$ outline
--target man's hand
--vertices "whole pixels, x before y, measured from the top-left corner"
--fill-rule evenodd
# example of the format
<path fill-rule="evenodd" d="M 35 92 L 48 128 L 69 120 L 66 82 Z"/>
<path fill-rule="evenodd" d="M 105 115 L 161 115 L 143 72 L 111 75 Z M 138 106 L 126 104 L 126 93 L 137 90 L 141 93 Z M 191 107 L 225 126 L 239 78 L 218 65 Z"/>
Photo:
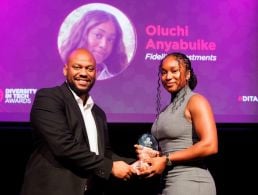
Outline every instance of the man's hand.
<path fill-rule="evenodd" d="M 133 171 L 131 166 L 123 161 L 114 161 L 113 164 L 112 170 L 112 174 L 116 177 L 120 179 L 127 180 L 131 178 L 129 177 L 131 177 L 133 173 L 132 171 Z"/>

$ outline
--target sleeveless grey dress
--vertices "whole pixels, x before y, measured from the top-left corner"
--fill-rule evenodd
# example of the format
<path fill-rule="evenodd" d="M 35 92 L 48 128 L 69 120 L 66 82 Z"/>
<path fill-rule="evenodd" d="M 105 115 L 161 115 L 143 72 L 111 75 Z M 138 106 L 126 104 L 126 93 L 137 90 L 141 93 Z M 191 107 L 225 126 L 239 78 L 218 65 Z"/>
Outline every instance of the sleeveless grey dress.
<path fill-rule="evenodd" d="M 174 99 L 172 103 L 167 106 L 160 114 L 154 123 L 151 130 L 153 135 L 156 137 L 159 143 L 160 149 L 163 154 L 180 150 L 182 150 L 189 147 L 198 141 L 198 137 L 195 132 L 193 125 L 184 117 L 184 112 L 187 104 L 189 100 L 195 93 L 187 86 L 180 91 Z M 208 169 L 204 166 L 203 162 L 199 161 L 195 161 L 173 166 L 164 171 L 162 179 L 162 195 L 216 195 L 216 189 L 214 180 Z"/>

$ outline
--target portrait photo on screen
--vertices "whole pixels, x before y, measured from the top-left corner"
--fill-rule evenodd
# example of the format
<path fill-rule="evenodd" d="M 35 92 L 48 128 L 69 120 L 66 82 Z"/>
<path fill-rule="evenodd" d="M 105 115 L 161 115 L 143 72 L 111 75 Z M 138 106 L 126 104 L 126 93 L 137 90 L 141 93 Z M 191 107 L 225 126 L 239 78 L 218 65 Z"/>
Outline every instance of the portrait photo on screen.
<path fill-rule="evenodd" d="M 110 5 L 101 3 L 92 3 L 81 6 L 70 13 L 64 20 L 60 28 L 58 36 L 58 47 L 61 58 L 65 62 L 70 52 L 76 48 L 88 48 L 93 54 L 97 62 L 97 80 L 103 80 L 111 78 L 123 72 L 129 65 L 135 53 L 136 47 L 136 34 L 133 25 L 125 14 L 116 8 Z"/>

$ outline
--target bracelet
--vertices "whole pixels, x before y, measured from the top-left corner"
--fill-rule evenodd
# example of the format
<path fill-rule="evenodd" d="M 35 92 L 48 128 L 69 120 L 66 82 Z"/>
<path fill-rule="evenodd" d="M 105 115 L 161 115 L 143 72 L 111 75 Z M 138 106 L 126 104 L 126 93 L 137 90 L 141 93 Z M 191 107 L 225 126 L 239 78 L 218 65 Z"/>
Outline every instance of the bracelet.
<path fill-rule="evenodd" d="M 170 158 L 169 159 L 170 153 L 167 153 L 166 156 L 166 165 L 168 166 L 172 166 L 173 164 Z"/>

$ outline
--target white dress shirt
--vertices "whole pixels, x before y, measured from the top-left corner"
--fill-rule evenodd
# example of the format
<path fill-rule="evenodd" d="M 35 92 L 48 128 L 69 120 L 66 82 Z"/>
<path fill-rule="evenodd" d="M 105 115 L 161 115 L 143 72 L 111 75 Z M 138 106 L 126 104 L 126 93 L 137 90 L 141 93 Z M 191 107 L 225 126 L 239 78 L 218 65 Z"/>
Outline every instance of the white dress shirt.
<path fill-rule="evenodd" d="M 98 138 L 96 124 L 93 116 L 91 110 L 94 104 L 93 100 L 90 95 L 85 105 L 83 105 L 83 100 L 72 91 L 73 94 L 78 104 L 80 109 L 83 116 L 84 121 L 89 142 L 90 148 L 91 151 L 97 153 L 95 154 L 99 154 L 98 145 Z"/>

